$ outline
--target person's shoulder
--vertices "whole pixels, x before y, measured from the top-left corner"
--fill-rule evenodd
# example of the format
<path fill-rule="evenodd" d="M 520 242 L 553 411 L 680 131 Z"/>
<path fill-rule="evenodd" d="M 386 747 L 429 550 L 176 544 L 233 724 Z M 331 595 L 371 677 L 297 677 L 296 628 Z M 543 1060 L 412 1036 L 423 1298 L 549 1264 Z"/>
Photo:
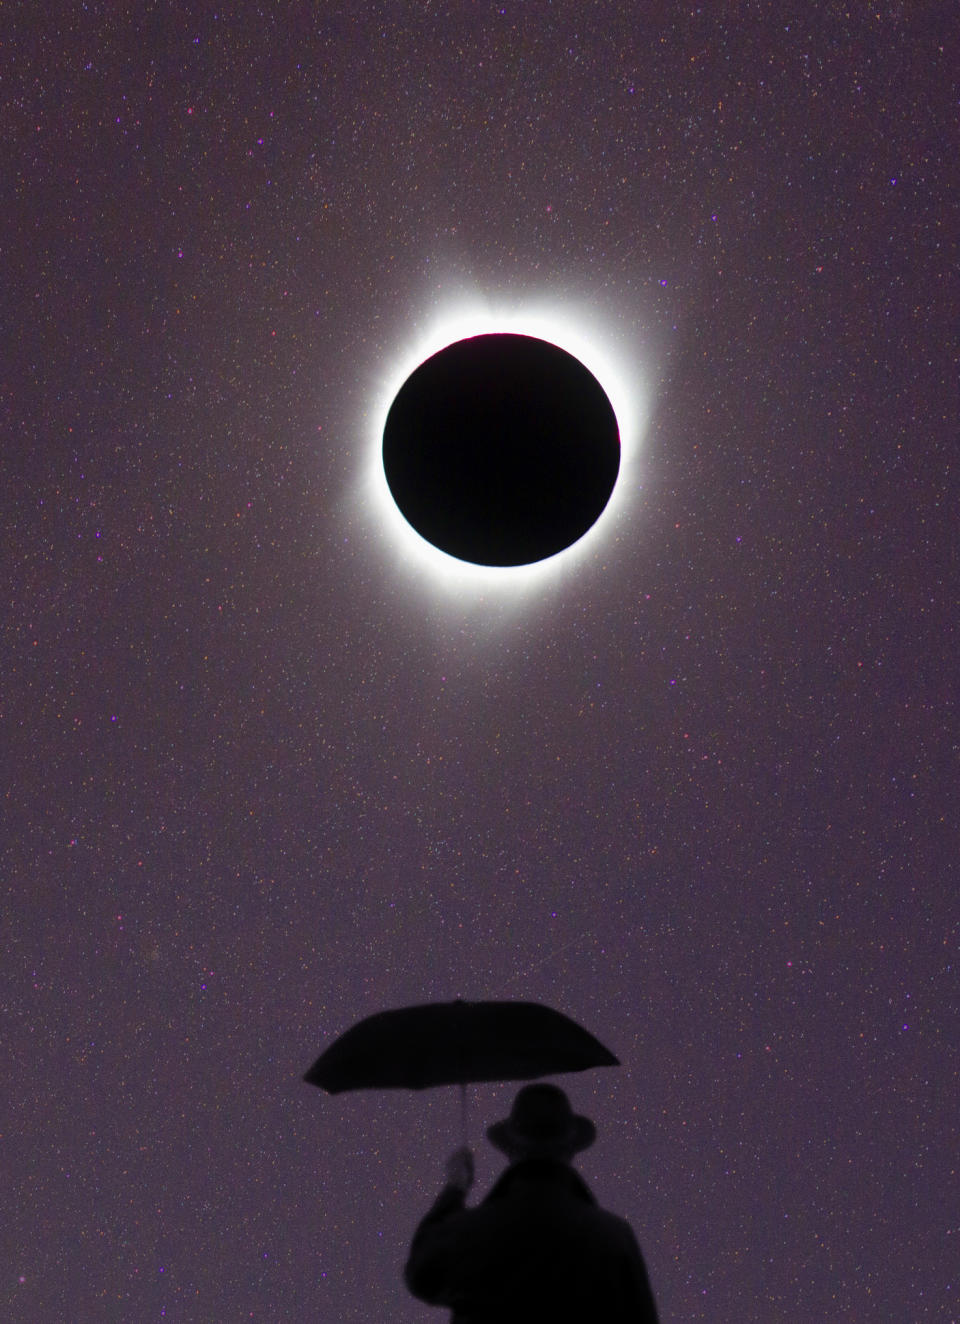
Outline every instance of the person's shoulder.
<path fill-rule="evenodd" d="M 639 1253 L 639 1244 L 632 1227 L 627 1219 L 609 1210 L 597 1206 L 587 1212 L 596 1227 L 605 1231 L 608 1238 L 630 1253 Z"/>

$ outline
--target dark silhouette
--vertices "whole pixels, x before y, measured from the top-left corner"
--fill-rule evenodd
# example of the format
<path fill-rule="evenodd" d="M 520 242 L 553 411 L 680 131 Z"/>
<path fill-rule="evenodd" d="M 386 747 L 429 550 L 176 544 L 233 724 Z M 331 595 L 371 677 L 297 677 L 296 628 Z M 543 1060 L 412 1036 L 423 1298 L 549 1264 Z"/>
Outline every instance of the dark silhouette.
<path fill-rule="evenodd" d="M 466 1001 L 459 998 L 452 1002 L 419 1004 L 375 1013 L 354 1025 L 332 1042 L 304 1076 L 305 1081 L 333 1093 L 356 1089 L 405 1087 L 419 1089 L 446 1084 L 524 1079 L 599 1066 L 619 1066 L 618 1059 L 590 1033 L 562 1013 L 540 1004 L 521 1001 Z"/>
<path fill-rule="evenodd" d="M 464 1197 L 474 1178 L 471 1150 L 458 1150 L 447 1162 L 448 1183 L 416 1230 L 404 1274 L 408 1289 L 420 1300 L 452 1309 L 451 1324 L 657 1324 L 657 1313 L 641 1251 L 627 1220 L 600 1209 L 585 1182 L 570 1165 L 573 1155 L 593 1144 L 597 1132 L 588 1118 L 573 1114 L 566 1093 L 551 1084 L 526 1085 L 517 1095 L 509 1118 L 488 1128 L 487 1137 L 512 1161 L 480 1206 L 467 1210 Z"/>
<path fill-rule="evenodd" d="M 595 523 L 609 500 L 620 469 L 620 437 L 615 413 L 602 387 L 589 370 L 570 353 L 536 337 L 492 333 L 455 342 L 422 363 L 403 384 L 388 412 L 383 435 L 383 462 L 386 481 L 401 513 L 421 536 L 441 550 L 462 560 L 490 566 L 525 565 L 550 557 L 574 543 Z"/>

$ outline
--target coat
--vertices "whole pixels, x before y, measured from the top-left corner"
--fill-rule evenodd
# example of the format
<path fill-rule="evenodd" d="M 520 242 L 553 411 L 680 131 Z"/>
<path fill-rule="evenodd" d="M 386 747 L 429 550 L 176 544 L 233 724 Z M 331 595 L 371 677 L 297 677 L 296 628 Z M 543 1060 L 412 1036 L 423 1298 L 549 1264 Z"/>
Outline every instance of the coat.
<path fill-rule="evenodd" d="M 409 1291 L 422 1301 L 452 1308 L 451 1324 L 657 1324 L 656 1309 L 641 1251 L 627 1221 L 601 1209 L 584 1181 L 567 1163 L 526 1158 L 507 1168 L 480 1206 L 467 1210 L 463 1192 L 448 1185 L 415 1231 L 404 1275 Z"/>

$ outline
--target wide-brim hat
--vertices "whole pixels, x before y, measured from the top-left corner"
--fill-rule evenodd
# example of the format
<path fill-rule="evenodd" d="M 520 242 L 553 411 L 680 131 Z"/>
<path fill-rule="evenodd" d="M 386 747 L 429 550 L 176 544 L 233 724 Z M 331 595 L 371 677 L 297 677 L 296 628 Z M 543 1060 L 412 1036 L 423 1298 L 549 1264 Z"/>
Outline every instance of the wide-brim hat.
<path fill-rule="evenodd" d="M 517 1094 L 509 1117 L 490 1126 L 486 1133 L 491 1143 L 511 1158 L 524 1157 L 550 1157 L 574 1154 L 591 1146 L 596 1138 L 596 1127 L 587 1117 L 573 1113 L 567 1095 L 558 1087 L 544 1082 L 524 1086 Z"/>

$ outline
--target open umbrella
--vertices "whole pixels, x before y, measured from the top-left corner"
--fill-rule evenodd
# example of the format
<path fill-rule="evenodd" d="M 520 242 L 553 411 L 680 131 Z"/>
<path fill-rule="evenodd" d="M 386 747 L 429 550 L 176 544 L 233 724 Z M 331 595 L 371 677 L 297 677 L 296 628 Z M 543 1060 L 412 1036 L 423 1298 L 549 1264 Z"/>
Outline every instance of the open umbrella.
<path fill-rule="evenodd" d="M 458 1001 L 424 1004 L 380 1012 L 365 1018 L 336 1039 L 302 1078 L 332 1094 L 354 1089 L 385 1088 L 421 1089 L 448 1084 L 461 1084 L 464 1126 L 466 1132 L 466 1083 L 487 1081 L 524 1080 L 597 1066 L 619 1065 L 618 1059 L 587 1031 L 560 1012 L 536 1003 L 509 1001 Z"/>

